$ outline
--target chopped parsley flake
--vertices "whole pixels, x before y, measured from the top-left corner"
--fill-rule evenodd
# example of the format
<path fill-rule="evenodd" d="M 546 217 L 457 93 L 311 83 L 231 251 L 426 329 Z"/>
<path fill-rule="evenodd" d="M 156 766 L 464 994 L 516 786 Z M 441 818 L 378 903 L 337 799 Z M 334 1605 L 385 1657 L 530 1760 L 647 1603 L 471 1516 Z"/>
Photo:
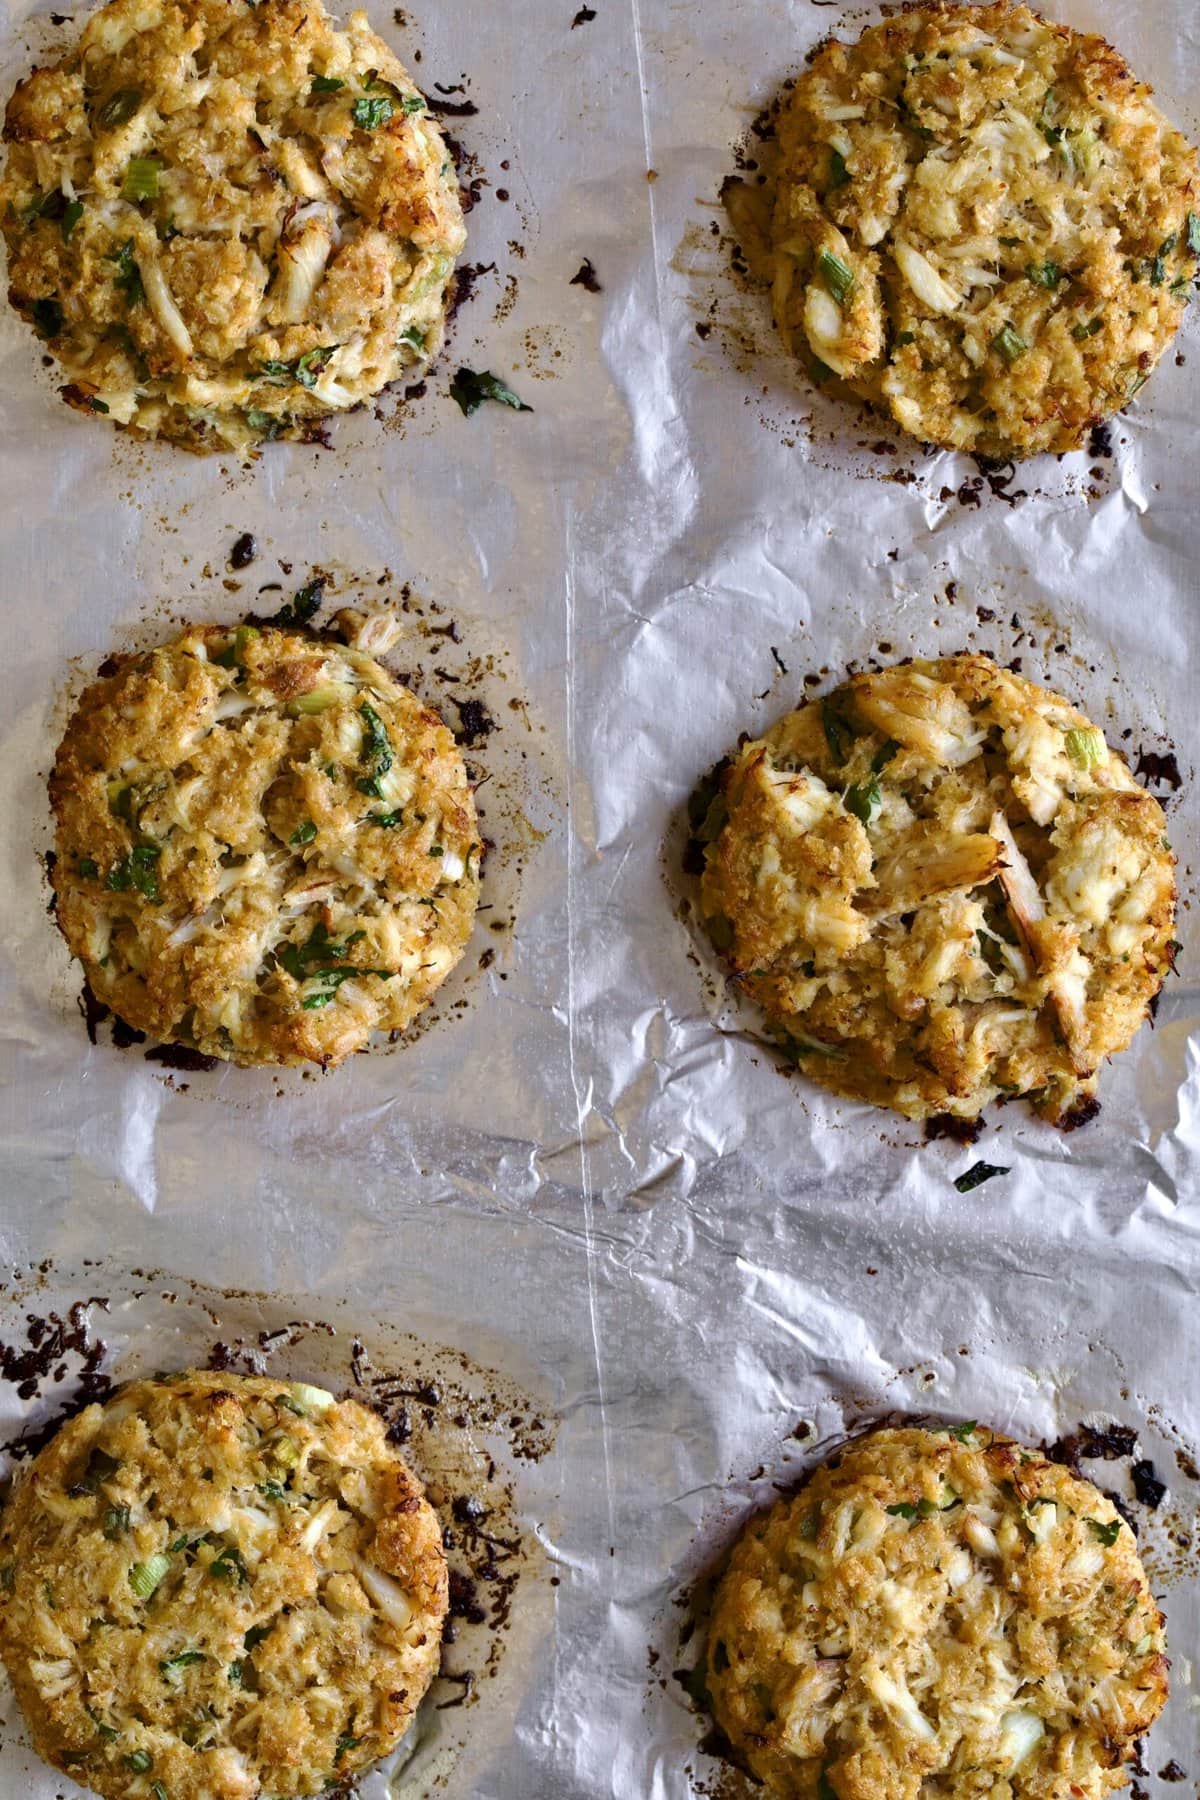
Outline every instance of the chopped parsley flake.
<path fill-rule="evenodd" d="M 955 1179 L 953 1184 L 958 1193 L 967 1193 L 996 1177 L 1009 1174 L 1010 1166 L 991 1165 L 984 1161 L 980 1161 Z"/>
<path fill-rule="evenodd" d="M 490 371 L 477 372 L 460 366 L 452 381 L 449 393 L 459 406 L 464 416 L 472 416 L 488 400 L 521 412 L 533 412 L 532 407 L 522 401 L 503 380 Z"/>

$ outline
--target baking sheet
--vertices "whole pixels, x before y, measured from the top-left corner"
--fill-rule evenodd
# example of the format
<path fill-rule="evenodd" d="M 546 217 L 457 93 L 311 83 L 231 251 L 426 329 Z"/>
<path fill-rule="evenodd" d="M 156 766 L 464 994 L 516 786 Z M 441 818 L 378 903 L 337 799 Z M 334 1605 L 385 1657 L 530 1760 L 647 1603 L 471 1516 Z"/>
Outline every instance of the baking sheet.
<path fill-rule="evenodd" d="M 109 1352 L 115 1374 L 204 1349 L 146 1295 L 204 1280 L 221 1322 L 331 1314 L 369 1341 L 406 1332 L 500 1372 L 555 1415 L 554 1451 L 512 1468 L 513 1508 L 546 1562 L 521 1591 L 495 1690 L 461 1713 L 466 1742 L 426 1791 L 527 1800 L 685 1795 L 722 1788 L 679 1682 L 692 1586 L 746 1511 L 841 1432 L 890 1409 L 975 1417 L 1041 1440 L 1104 1416 L 1133 1425 L 1172 1493 L 1146 1529 L 1176 1661 L 1176 1695 L 1148 1750 L 1146 1787 L 1172 1757 L 1200 1781 L 1200 1732 L 1189 1679 L 1198 1591 L 1188 1550 L 1198 1490 L 1180 1462 L 1200 1439 L 1195 1393 L 1198 1088 L 1194 926 L 1197 599 L 1194 446 L 1200 343 L 1194 321 L 1102 454 L 1035 462 L 997 494 L 967 461 L 884 443 L 887 431 L 790 385 L 762 300 L 734 274 L 718 190 L 759 107 L 821 34 L 875 15 L 774 0 L 748 8 L 600 0 L 576 26 L 572 0 L 479 10 L 451 1 L 405 14 L 368 10 L 426 88 L 463 86 L 479 113 L 451 121 L 478 182 L 468 259 L 483 269 L 425 396 L 338 422 L 328 452 L 279 445 L 253 470 L 128 443 L 62 409 L 15 321 L 0 320 L 0 601 L 3 605 L 0 974 L 4 1194 L 0 1342 L 19 1339 L 26 1312 L 102 1291 L 126 1308 Z M 850 661 L 983 647 L 1060 687 L 1130 749 L 1174 754 L 1185 781 L 1168 812 L 1180 862 L 1182 954 L 1155 1023 L 1101 1080 L 1101 1118 L 1068 1138 L 1009 1107 L 968 1151 L 784 1077 L 748 1034 L 690 928 L 678 859 L 686 794 L 713 761 Z M 457 724 L 455 697 L 478 699 L 499 727 L 468 749 L 495 852 L 473 949 L 423 1030 L 332 1075 L 175 1072 L 82 1030 L 77 979 L 46 913 L 44 778 L 70 695 L 109 650 L 165 635 L 179 618 L 235 620 L 265 582 L 298 588 L 314 569 L 330 576 L 330 602 L 395 606 L 405 630 L 392 661 Z M 1113 37 L 1195 135 L 1200 21 L 1185 0 L 1070 0 L 1050 12 Z M 0 13 L 4 88 L 69 29 L 12 0 Z M 458 362 L 503 373 L 536 410 L 461 417 L 446 391 Z M 41 1800 L 73 1789 L 31 1770 L 18 1727 L 4 1727 L 0 1785 Z M 52 1413 L 73 1385 L 22 1402 L 0 1383 L 0 1433 Z M 951 1180 L 980 1155 L 1011 1173 L 963 1197 Z M 234 578 L 227 552 L 248 530 L 262 554 Z M 321 1367 L 316 1337 L 289 1349 L 292 1371 Z M 571 283 L 586 256 L 603 291 Z"/>

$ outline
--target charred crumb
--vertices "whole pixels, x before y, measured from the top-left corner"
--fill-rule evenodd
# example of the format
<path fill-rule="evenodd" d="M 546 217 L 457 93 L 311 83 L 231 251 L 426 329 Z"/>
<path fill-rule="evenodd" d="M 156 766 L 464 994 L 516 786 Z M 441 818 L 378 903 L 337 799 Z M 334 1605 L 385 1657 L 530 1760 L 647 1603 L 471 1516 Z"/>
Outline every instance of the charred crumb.
<path fill-rule="evenodd" d="M 1088 1096 L 1080 1101 L 1058 1119 L 1057 1124 L 1062 1132 L 1072 1132 L 1082 1128 L 1094 1121 L 1101 1111 L 1101 1104 L 1096 1096 Z"/>
<path fill-rule="evenodd" d="M 439 1703 L 435 1710 L 450 1710 L 463 1706 L 471 1696 L 474 1687 L 475 1677 L 473 1671 L 468 1670 L 460 1673 L 452 1673 L 444 1671 L 441 1678 L 453 1684 L 461 1685 L 464 1691 L 455 1699 Z M 444 1632 L 443 1641 L 454 1642 L 454 1637 Z M 453 1628 L 451 1624 L 446 1630 L 452 1633 Z"/>
<path fill-rule="evenodd" d="M 1100 1489 L 1104 1496 L 1110 1500 L 1114 1507 L 1129 1527 L 1135 1538 L 1141 1534 L 1138 1521 L 1125 1497 L 1114 1490 L 1108 1489 Z"/>
<path fill-rule="evenodd" d="M 1111 458 L 1114 452 L 1112 428 L 1108 422 L 1100 422 L 1092 427 L 1088 442 L 1088 454 L 1094 458 Z"/>
<path fill-rule="evenodd" d="M 499 728 L 483 703 L 476 699 L 460 700 L 453 701 L 459 713 L 460 727 L 454 735 L 458 745 L 475 746 Z"/>
<path fill-rule="evenodd" d="M 229 566 L 235 570 L 243 570 L 255 561 L 259 553 L 257 541 L 251 533 L 245 532 L 236 539 L 231 549 L 229 557 Z"/>
<path fill-rule="evenodd" d="M 9 1441 L 1 1447 L 17 1460 L 34 1455 L 53 1437 L 63 1422 L 88 1405 L 111 1392 L 113 1380 L 100 1369 L 108 1348 L 103 1339 L 92 1336 L 88 1312 L 94 1307 L 109 1311 L 108 1298 L 96 1296 L 72 1304 L 65 1318 L 53 1311 L 44 1317 L 27 1313 L 24 1345 L 0 1344 L 0 1378 L 15 1385 L 18 1397 L 27 1401 L 38 1397 L 43 1381 L 61 1382 L 66 1376 L 66 1359 L 73 1354 L 81 1365 L 72 1401 L 35 1432 Z"/>
<path fill-rule="evenodd" d="M 569 285 L 579 285 L 591 294 L 598 294 L 603 291 L 602 286 L 597 276 L 595 268 L 590 258 L 585 257 L 575 275 L 570 278 Z"/>
<path fill-rule="evenodd" d="M 168 1068 L 185 1072 L 209 1072 L 219 1067 L 220 1059 L 185 1045 L 170 1043 L 155 1046 L 145 1052 L 145 1060 L 158 1063 Z"/>
<path fill-rule="evenodd" d="M 122 659 L 114 656 L 108 656 L 97 666 L 97 678 L 107 679 L 117 674 L 121 666 Z"/>
<path fill-rule="evenodd" d="M 1138 749 L 1134 777 L 1149 787 L 1169 790 L 1171 794 L 1177 793 L 1182 784 L 1182 777 L 1175 752 L 1157 752 L 1144 749 Z"/>
<path fill-rule="evenodd" d="M 469 98 L 458 103 L 444 98 L 437 98 L 426 91 L 426 104 L 429 111 L 439 118 L 446 117 L 462 118 L 476 116 L 479 112 L 479 106 Z"/>
<path fill-rule="evenodd" d="M 1083 1460 L 1121 1460 L 1135 1455 L 1138 1440 L 1136 1430 L 1116 1423 L 1100 1427 L 1081 1422 L 1075 1432 L 1055 1441 L 1045 1452 L 1049 1460 L 1066 1466 L 1077 1476 L 1087 1479 L 1081 1465 Z"/>
<path fill-rule="evenodd" d="M 1158 1771 L 1158 1778 L 1166 1782 L 1175 1783 L 1188 1779 L 1187 1773 L 1177 1761 L 1173 1759 Z"/>
<path fill-rule="evenodd" d="M 925 1121 L 924 1136 L 926 1144 L 942 1139 L 966 1145 L 975 1144 L 983 1134 L 984 1122 L 979 1118 L 969 1119 L 944 1113 L 930 1117 Z"/>
<path fill-rule="evenodd" d="M 695 325 L 695 331 L 698 337 L 703 341 L 707 341 L 710 337 L 712 332 L 712 328 L 711 324 L 701 321 L 697 321 Z"/>
<path fill-rule="evenodd" d="M 571 29 L 573 30 L 584 24 L 594 21 L 597 16 L 597 11 L 585 4 L 577 11 L 572 20 Z"/>
<path fill-rule="evenodd" d="M 1151 1511 L 1156 1511 L 1167 1492 L 1167 1485 L 1158 1478 L 1153 1462 L 1149 1460 L 1142 1460 L 1134 1464 L 1131 1474 L 1135 1497 Z"/>
<path fill-rule="evenodd" d="M 496 262 L 459 265 L 456 272 L 454 293 L 449 305 L 447 316 L 447 322 L 453 319 L 461 308 L 474 298 L 477 283 L 485 275 L 496 272 Z"/>

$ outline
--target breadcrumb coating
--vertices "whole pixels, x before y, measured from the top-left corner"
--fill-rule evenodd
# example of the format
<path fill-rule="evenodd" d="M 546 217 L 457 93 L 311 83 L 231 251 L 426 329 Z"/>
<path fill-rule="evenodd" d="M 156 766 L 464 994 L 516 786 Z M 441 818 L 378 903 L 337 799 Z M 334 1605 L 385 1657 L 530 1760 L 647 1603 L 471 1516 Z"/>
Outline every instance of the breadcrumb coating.
<path fill-rule="evenodd" d="M 1180 326 L 1200 254 L 1200 159 L 1116 51 L 1102 39 L 1043 19 L 1024 6 L 916 6 L 865 30 L 856 42 L 826 41 L 793 85 L 778 116 L 778 162 L 769 227 L 755 229 L 756 189 L 733 185 L 730 208 L 771 287 L 776 321 L 788 348 L 816 381 L 844 385 L 881 408 L 920 441 L 1003 459 L 1078 448 L 1093 425 L 1125 406 L 1147 378 Z"/>
<path fill-rule="evenodd" d="M 764 1008 L 774 1034 L 809 1076 L 837 1093 L 891 1107 L 912 1119 L 947 1113 L 970 1119 L 997 1097 L 1029 1096 L 1051 1120 L 1067 1120 L 1093 1095 L 1099 1064 L 1131 1042 L 1169 968 L 1176 888 L 1164 813 L 1085 716 L 1068 702 L 978 655 L 963 655 L 860 675 L 782 719 L 763 739 L 747 742 L 725 768 L 700 832 L 705 844 L 701 915 L 742 990 Z"/>
<path fill-rule="evenodd" d="M 241 1063 L 337 1063 L 366 1044 L 373 1031 L 403 1031 L 462 957 L 477 907 L 482 850 L 471 789 L 457 745 L 440 719 L 365 652 L 273 627 L 195 628 L 164 647 L 122 659 L 83 695 L 58 752 L 49 788 L 58 826 L 53 880 L 60 926 L 97 996 L 127 1023 L 156 1037 Z"/>
<path fill-rule="evenodd" d="M 339 32 L 316 0 L 111 0 L 86 23 L 76 47 L 56 66 L 36 69 L 14 92 L 6 113 L 7 164 L 0 188 L 0 217 L 8 247 L 10 303 L 31 322 L 67 375 L 62 397 L 79 410 L 192 449 L 250 452 L 270 438 L 303 438 L 322 417 L 358 405 L 432 357 L 440 344 L 453 267 L 466 241 L 455 171 L 436 122 L 403 67 L 358 11 Z"/>
<path fill-rule="evenodd" d="M 0 1526 L 0 1650 L 39 1754 L 82 1784 L 114 1800 L 245 1800 L 314 1795 L 366 1768 L 400 1741 L 437 1670 L 449 1588 L 438 1521 L 375 1413 L 306 1384 L 214 1373 L 189 1373 L 135 1383 L 71 1419 L 19 1477 Z"/>
<path fill-rule="evenodd" d="M 1131 1531 L 1106 1496 L 1056 1463 L 975 1425 L 937 1431 L 909 1428 L 874 1432 L 819 1469 L 801 1491 L 754 1520 L 736 1547 L 717 1591 L 708 1636 L 706 1679 L 718 1724 L 769 1792 L 799 1800 L 1097 1800 L 1128 1783 L 1135 1742 L 1156 1719 L 1168 1694 L 1163 1629 Z"/>

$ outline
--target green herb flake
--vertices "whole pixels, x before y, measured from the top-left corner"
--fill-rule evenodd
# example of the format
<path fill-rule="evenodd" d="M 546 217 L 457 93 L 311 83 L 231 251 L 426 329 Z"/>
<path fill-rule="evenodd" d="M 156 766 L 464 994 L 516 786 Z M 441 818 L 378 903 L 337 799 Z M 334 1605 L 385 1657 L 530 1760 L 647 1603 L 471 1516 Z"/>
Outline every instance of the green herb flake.
<path fill-rule="evenodd" d="M 847 810 L 860 820 L 864 826 L 869 826 L 878 813 L 882 805 L 882 792 L 878 781 L 873 775 L 867 782 L 860 784 L 853 784 L 847 788 L 843 797 L 843 802 Z"/>
<path fill-rule="evenodd" d="M 106 130 L 115 129 L 129 122 L 142 104 L 143 95 L 139 89 L 126 88 L 116 90 L 98 109 L 95 116 L 96 124 Z"/>
<path fill-rule="evenodd" d="M 77 868 L 79 876 L 85 879 L 98 879 L 99 871 L 98 863 L 92 858 L 83 857 L 78 860 Z"/>
<path fill-rule="evenodd" d="M 974 1420 L 968 1420 L 957 1426 L 947 1428 L 948 1434 L 962 1444 L 968 1444 L 978 1427 L 978 1422 Z"/>
<path fill-rule="evenodd" d="M 418 352 L 424 350 L 428 334 L 415 326 L 411 326 L 400 334 L 400 342 L 406 344 Z"/>
<path fill-rule="evenodd" d="M 355 124 L 364 130 L 374 130 L 390 121 L 396 110 L 396 104 L 390 95 L 382 94 L 357 99 L 352 106 L 352 116 Z"/>
<path fill-rule="evenodd" d="M 386 730 L 378 714 L 365 699 L 359 709 L 363 725 L 360 753 L 360 762 L 368 774 L 357 783 L 359 791 L 382 798 L 381 780 L 391 769 L 393 762 L 392 746 Z"/>
<path fill-rule="evenodd" d="M 310 95 L 327 94 L 341 90 L 345 84 L 341 78 L 319 75 L 313 78 L 310 91 Z"/>
<path fill-rule="evenodd" d="M 839 307 L 845 307 L 856 284 L 854 272 L 843 260 L 828 250 L 823 250 L 818 257 L 819 271 L 830 294 Z"/>
<path fill-rule="evenodd" d="M 296 359 L 295 378 L 299 385 L 311 390 L 315 387 L 318 379 L 339 346 L 333 345 L 313 348 Z"/>
<path fill-rule="evenodd" d="M 322 604 L 326 577 L 316 577 L 297 592 L 293 599 L 272 616 L 270 623 L 285 626 L 305 626 L 318 612 Z"/>
<path fill-rule="evenodd" d="M 160 1782 L 156 1781 L 151 1785 L 151 1800 L 169 1800 L 168 1792 L 164 1785 Z"/>
<path fill-rule="evenodd" d="M 847 167 L 844 155 L 835 147 L 830 148 L 830 160 L 829 191 L 834 191 L 848 184 L 851 179 Z"/>
<path fill-rule="evenodd" d="M 72 232 L 83 215 L 84 207 L 82 202 L 76 199 L 66 203 L 60 223 L 61 234 L 64 244 L 69 242 Z"/>
<path fill-rule="evenodd" d="M 55 298 L 44 298 L 34 301 L 31 307 L 31 315 L 34 328 L 38 336 L 45 340 L 55 339 L 61 332 L 64 324 L 64 313 L 60 302 Z"/>
<path fill-rule="evenodd" d="M 1081 322 L 1072 327 L 1072 337 L 1077 341 L 1082 342 L 1098 334 L 1103 329 L 1103 318 L 1097 317 L 1085 323 Z"/>
<path fill-rule="evenodd" d="M 119 1730 L 106 1723 L 93 1708 L 87 1706 L 86 1710 L 100 1737 L 106 1742 L 114 1742 L 119 1738 L 120 1734 Z"/>
<path fill-rule="evenodd" d="M 1059 265 L 1049 259 L 1041 263 L 1029 262 L 1025 271 L 1028 279 L 1034 285 L 1053 292 L 1064 278 Z"/>
<path fill-rule="evenodd" d="M 193 1650 L 188 1650 L 179 1653 L 173 1657 L 160 1661 L 160 1671 L 165 1679 L 172 1680 L 179 1671 L 198 1663 L 206 1660 L 205 1653 Z"/>
<path fill-rule="evenodd" d="M 1096 1539 L 1106 1547 L 1111 1547 L 1116 1543 L 1121 1527 L 1121 1519 L 1116 1519 L 1110 1522 L 1103 1522 L 1089 1517 L 1086 1522 Z"/>
<path fill-rule="evenodd" d="M 155 905 L 161 901 L 156 865 L 161 853 L 159 846 L 141 845 L 134 848 L 127 857 L 113 867 L 106 878 L 106 886 L 110 891 L 119 892 L 136 891 Z"/>
<path fill-rule="evenodd" d="M 377 813 L 368 815 L 369 822 L 385 829 L 393 829 L 403 824 L 403 812 L 401 808 L 383 813 Z"/>
<path fill-rule="evenodd" d="M 104 1537 L 110 1541 L 115 1541 L 130 1528 L 130 1509 L 127 1505 L 109 1506 L 105 1513 L 102 1528 Z"/>
<path fill-rule="evenodd" d="M 401 110 L 405 116 L 412 116 L 423 112 L 426 108 L 426 103 L 423 97 L 415 95 L 401 95 Z"/>
<path fill-rule="evenodd" d="M 340 1763 L 347 1754 L 361 1746 L 364 1740 L 356 1736 L 346 1734 L 339 1738 L 336 1748 L 334 1760 L 336 1764 Z"/>
<path fill-rule="evenodd" d="M 848 725 L 836 712 L 828 700 L 822 704 L 822 723 L 827 745 L 834 761 L 839 767 L 845 763 L 849 754 L 852 734 Z"/>
<path fill-rule="evenodd" d="M 1030 348 L 1029 343 L 1009 322 L 992 338 L 992 347 L 1010 367 Z"/>
<path fill-rule="evenodd" d="M 893 340 L 894 348 L 901 348 L 912 344 L 916 342 L 916 335 L 914 331 L 906 330 L 898 333 Z"/>
<path fill-rule="evenodd" d="M 889 738 L 872 757 L 871 769 L 874 774 L 880 773 L 902 749 L 898 741 Z"/>
<path fill-rule="evenodd" d="M 248 408 L 244 414 L 248 427 L 267 442 L 273 441 L 279 434 L 286 422 L 284 418 L 257 408 Z"/>
<path fill-rule="evenodd" d="M 289 845 L 293 847 L 301 847 L 313 842 L 317 834 L 317 828 L 313 820 L 304 820 L 289 837 Z"/>
<path fill-rule="evenodd" d="M 136 1774 L 147 1774 L 153 1769 L 154 1763 L 153 1756 L 148 1751 L 140 1750 L 129 1754 L 125 1759 L 126 1764 L 131 1771 Z"/>
<path fill-rule="evenodd" d="M 244 1659 L 237 1659 L 229 1665 L 227 1671 L 227 1679 L 231 1685 L 239 1688 L 244 1685 Z"/>
<path fill-rule="evenodd" d="M 243 1586 L 248 1585 L 250 1578 L 242 1554 L 236 1545 L 226 1547 L 210 1565 L 207 1571 L 210 1577 Z"/>
<path fill-rule="evenodd" d="M 144 302 L 145 294 L 140 271 L 135 258 L 134 243 L 130 238 L 117 252 L 106 259 L 116 265 L 115 285 L 125 297 L 127 305 L 131 308 Z"/>
<path fill-rule="evenodd" d="M 450 394 L 466 417 L 471 417 L 488 400 L 520 412 L 533 412 L 532 407 L 522 401 L 508 385 L 491 371 L 477 372 L 465 367 L 459 367 L 451 383 Z"/>
<path fill-rule="evenodd" d="M 163 166 L 159 159 L 151 157 L 134 157 L 127 166 L 121 188 L 121 197 L 131 203 L 139 203 L 156 199 L 159 192 L 159 180 Z"/>
<path fill-rule="evenodd" d="M 1192 255 L 1200 257 L 1200 214 L 1190 211 L 1186 216 L 1185 239 L 1186 248 Z"/>
<path fill-rule="evenodd" d="M 977 1188 L 995 1177 L 1006 1175 L 1010 1172 L 1010 1166 L 992 1165 L 984 1161 L 979 1161 L 971 1166 L 966 1172 L 955 1178 L 953 1184 L 958 1193 L 967 1193 Z"/>

